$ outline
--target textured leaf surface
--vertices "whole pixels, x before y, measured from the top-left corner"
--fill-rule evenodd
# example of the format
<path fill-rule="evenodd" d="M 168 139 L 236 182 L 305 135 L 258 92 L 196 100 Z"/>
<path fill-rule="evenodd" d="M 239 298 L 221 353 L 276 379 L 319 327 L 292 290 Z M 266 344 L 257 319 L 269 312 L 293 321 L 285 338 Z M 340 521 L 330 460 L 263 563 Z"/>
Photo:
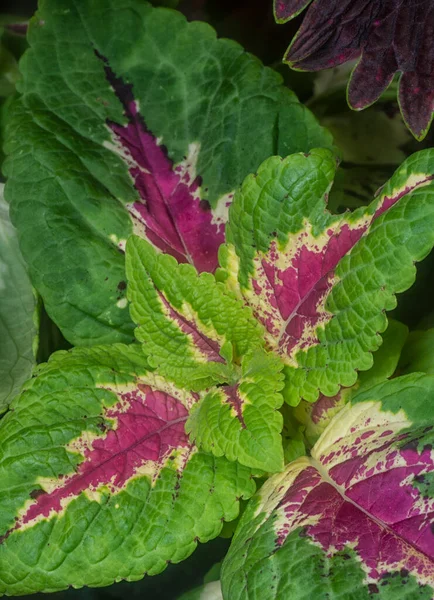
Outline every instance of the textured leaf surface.
<path fill-rule="evenodd" d="M 294 409 L 290 408 L 298 421 L 304 426 L 304 435 L 309 447 L 313 446 L 333 418 L 343 407 L 349 399 L 357 393 L 384 381 L 391 377 L 395 374 L 401 354 L 408 335 L 408 328 L 400 322 L 391 319 L 386 330 L 383 335 L 383 343 L 373 356 L 373 366 L 367 371 L 360 372 L 356 383 L 350 388 L 342 389 L 336 396 L 328 397 L 322 395 L 314 404 L 303 401 Z"/>
<path fill-rule="evenodd" d="M 223 564 L 222 575 L 223 596 L 229 600 L 256 598 L 267 600 L 284 598 L 329 600 L 350 597 L 355 600 L 406 598 L 432 599 L 434 591 L 434 497 L 432 484 L 434 471 L 432 401 L 434 390 L 434 377 L 417 374 L 407 376 L 376 386 L 357 396 L 334 418 L 313 449 L 311 458 L 305 457 L 289 464 L 284 473 L 271 477 L 251 501 L 239 524 L 230 550 Z"/>
<path fill-rule="evenodd" d="M 243 359 L 241 376 L 238 383 L 229 386 L 225 385 L 208 392 L 202 400 L 192 408 L 191 414 L 186 425 L 186 430 L 199 447 L 218 456 L 225 456 L 230 460 L 237 460 L 242 464 L 255 468 L 273 472 L 283 470 L 283 448 L 280 434 L 283 422 L 279 409 L 283 402 L 283 398 L 280 392 L 283 387 L 282 362 L 275 356 L 257 351 L 253 356 L 249 356 Z"/>
<path fill-rule="evenodd" d="M 137 324 L 136 335 L 153 366 L 158 367 L 159 372 L 177 383 L 195 391 L 202 390 L 215 383 L 230 383 L 236 378 L 241 357 L 250 350 L 263 345 L 263 330 L 246 307 L 209 273 L 198 274 L 193 266 L 184 264 L 179 265 L 173 257 L 159 253 L 145 240 L 133 235 L 128 242 L 127 256 L 128 296 L 131 303 L 131 316 Z"/>
<path fill-rule="evenodd" d="M 286 385 L 284 395 L 288 402 L 295 405 L 302 399 L 315 402 L 319 395 L 334 396 L 342 386 L 351 387 L 357 379 L 356 369 L 367 370 L 372 366 L 372 353 L 381 343 L 380 333 L 388 327 L 385 311 L 396 307 L 395 294 L 409 288 L 415 279 L 415 263 L 427 255 L 434 243 L 434 153 L 430 150 L 415 154 L 402 165 L 369 206 L 343 215 L 333 216 L 324 208 L 335 171 L 335 159 L 328 150 L 316 150 L 307 156 L 299 154 L 285 158 L 273 157 L 264 162 L 257 174 L 246 179 L 231 208 L 227 236 L 227 245 L 221 248 L 220 258 L 223 269 L 218 275 L 233 290 L 240 295 L 266 329 L 266 343 L 285 360 Z"/>
<path fill-rule="evenodd" d="M 434 22 L 434 9 L 431 0 L 381 0 L 315 0 L 274 0 L 275 16 L 280 23 L 294 17 L 306 7 L 310 6 L 298 33 L 286 53 L 285 60 L 294 68 L 304 70 L 322 70 L 361 57 L 352 74 L 348 89 L 349 104 L 357 110 L 374 103 L 391 82 L 396 72 L 400 72 L 399 99 L 403 116 L 415 136 L 420 139 L 425 136 L 431 123 L 434 107 L 434 51 L 432 43 L 432 33 Z"/>
<path fill-rule="evenodd" d="M 19 65 L 24 76 L 19 88 L 22 95 L 9 119 L 6 149 L 10 157 L 5 167 L 8 177 L 7 191 L 25 260 L 29 263 L 32 280 L 43 297 L 47 310 L 71 343 L 82 344 L 132 341 L 133 326 L 127 310 L 123 249 L 132 230 L 181 261 L 194 263 L 199 270 L 213 271 L 217 265 L 217 250 L 223 238 L 228 203 L 242 179 L 272 153 L 284 155 L 316 146 L 331 146 L 331 137 L 283 84 L 279 75 L 266 68 L 234 42 L 216 39 L 215 32 L 205 23 L 187 23 L 183 15 L 164 8 L 153 8 L 142 0 L 44 0 L 30 24 L 28 36 L 30 48 Z"/>
<path fill-rule="evenodd" d="M 37 338 L 36 311 L 36 301 L 18 245 L 17 234 L 9 219 L 9 208 L 3 197 L 3 185 L 0 183 L 0 414 L 4 410 L 11 400 L 19 393 L 21 386 L 30 376 L 32 368 L 35 362 L 34 346 Z"/>
<path fill-rule="evenodd" d="M 238 500 L 253 494 L 255 486 L 249 469 L 199 451 L 190 442 L 183 428 L 195 397 L 176 388 L 149 371 L 140 346 L 115 345 L 54 355 L 53 360 L 39 369 L 39 374 L 12 404 L 13 409 L 1 420 L 0 493 L 2 510 L 0 516 L 0 593 L 19 595 L 39 591 L 52 591 L 70 586 L 103 586 L 122 579 L 134 580 L 162 571 L 169 561 L 179 562 L 192 553 L 199 541 L 204 542 L 218 535 L 225 520 L 233 520 L 238 514 Z"/>

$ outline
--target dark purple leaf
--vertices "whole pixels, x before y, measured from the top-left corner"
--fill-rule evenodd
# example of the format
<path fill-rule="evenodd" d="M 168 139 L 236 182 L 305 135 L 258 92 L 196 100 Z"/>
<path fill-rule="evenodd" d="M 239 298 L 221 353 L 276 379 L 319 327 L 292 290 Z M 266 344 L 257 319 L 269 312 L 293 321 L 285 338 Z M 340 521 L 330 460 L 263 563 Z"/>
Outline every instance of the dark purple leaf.
<path fill-rule="evenodd" d="M 431 123 L 434 106 L 434 7 L 432 0 L 333 0 L 315 0 L 310 6 L 299 31 L 286 53 L 285 60 L 295 69 L 314 71 L 334 67 L 349 60 L 361 57 L 353 73 L 348 90 L 348 102 L 355 109 L 362 109 L 376 101 L 387 87 L 397 72 L 402 72 L 399 94 L 399 100 L 403 116 L 414 135 L 420 140 L 425 136 Z M 292 18 L 311 2 L 301 0 L 275 0 L 275 16 L 280 23 Z"/>

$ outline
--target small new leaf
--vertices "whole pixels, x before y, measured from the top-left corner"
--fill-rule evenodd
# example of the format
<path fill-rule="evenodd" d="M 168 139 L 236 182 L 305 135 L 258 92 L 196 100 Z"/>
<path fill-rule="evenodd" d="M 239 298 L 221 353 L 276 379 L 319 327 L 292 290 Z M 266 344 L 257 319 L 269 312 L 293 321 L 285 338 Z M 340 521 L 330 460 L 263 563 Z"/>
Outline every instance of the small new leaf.
<path fill-rule="evenodd" d="M 243 359 L 241 377 L 238 383 L 211 389 L 200 402 L 193 406 L 185 429 L 198 446 L 216 456 L 225 456 L 230 460 L 236 460 L 247 466 L 265 471 L 275 472 L 283 469 L 283 451 L 280 433 L 283 425 L 282 415 L 278 410 L 284 401 L 280 392 L 283 387 L 282 363 L 278 357 L 260 350 Z"/>

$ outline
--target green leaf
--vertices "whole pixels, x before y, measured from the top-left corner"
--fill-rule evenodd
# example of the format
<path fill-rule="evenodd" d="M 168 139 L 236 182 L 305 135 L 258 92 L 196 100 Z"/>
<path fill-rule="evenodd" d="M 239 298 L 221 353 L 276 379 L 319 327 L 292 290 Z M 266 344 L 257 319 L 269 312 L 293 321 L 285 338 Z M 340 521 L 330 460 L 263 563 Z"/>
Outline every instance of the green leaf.
<path fill-rule="evenodd" d="M 35 355 L 37 343 L 37 323 L 36 300 L 18 244 L 16 232 L 9 219 L 9 207 L 3 199 L 3 185 L 0 183 L 0 414 L 4 411 L 10 402 L 19 392 L 22 384 L 30 377 L 32 369 L 35 363 Z"/>
<path fill-rule="evenodd" d="M 48 312 L 68 340 L 75 345 L 133 341 L 132 327 L 125 296 L 124 248 L 126 239 L 133 231 L 180 260 L 202 266 L 200 270 L 213 271 L 217 265 L 217 247 L 223 241 L 227 207 L 237 186 L 269 156 L 309 150 L 313 146 L 331 147 L 332 139 L 290 90 L 283 86 L 281 77 L 231 41 L 217 38 L 211 26 L 198 22 L 189 23 L 179 12 L 153 6 L 141 0 L 81 0 L 44 0 L 29 26 L 28 37 L 30 47 L 19 64 L 23 77 L 18 87 L 22 95 L 9 115 L 6 150 L 10 157 L 4 166 L 8 179 L 6 192 L 34 285 L 42 296 Z"/>
<path fill-rule="evenodd" d="M 1 28 L 0 31 L 0 97 L 5 97 L 15 93 L 15 85 L 19 77 L 18 65 L 13 55 L 1 42 Z"/>
<path fill-rule="evenodd" d="M 250 467 L 266 471 L 275 472 L 283 469 L 283 455 L 282 440 L 280 434 L 283 422 L 279 409 L 284 401 L 280 393 L 283 386 L 282 364 L 277 356 L 260 351 L 243 359 L 241 377 L 235 385 L 218 387 L 209 391 L 201 401 L 193 407 L 186 425 L 186 430 L 198 446 L 216 456 L 222 456 Z"/>
<path fill-rule="evenodd" d="M 415 330 L 411 332 L 403 349 L 398 368 L 398 372 L 403 375 L 415 372 L 421 372 L 434 375 L 434 329 L 430 329 L 426 331 Z"/>
<path fill-rule="evenodd" d="M 358 392 L 380 383 L 393 376 L 398 366 L 401 354 L 409 334 L 408 327 L 400 322 L 393 319 L 389 319 L 387 328 L 382 335 L 382 344 L 373 356 L 373 365 L 369 370 L 360 372 L 356 386 Z"/>
<path fill-rule="evenodd" d="M 263 345 L 263 329 L 253 318 L 250 311 L 220 283 L 216 282 L 213 275 L 209 273 L 198 274 L 193 266 L 185 264 L 179 265 L 173 257 L 159 253 L 146 241 L 132 235 L 127 244 L 128 297 L 131 303 L 131 316 L 138 326 L 135 333 L 151 363 L 161 374 L 182 386 L 195 391 L 203 390 L 216 383 L 231 383 L 237 380 L 237 365 L 248 351 Z"/>
<path fill-rule="evenodd" d="M 251 307 L 255 316 L 265 326 L 267 347 L 279 354 L 285 362 L 286 385 L 284 395 L 289 404 L 297 405 L 301 399 L 314 402 L 321 393 L 331 397 L 337 394 L 341 386 L 350 387 L 357 381 L 357 370 L 368 370 L 372 365 L 372 354 L 381 344 L 381 333 L 388 327 L 385 312 L 396 306 L 395 294 L 409 288 L 415 280 L 415 262 L 424 259 L 434 244 L 434 151 L 422 151 L 407 159 L 368 207 L 338 216 L 332 215 L 324 207 L 332 183 L 336 166 L 334 157 L 329 151 L 319 149 L 307 156 L 299 154 L 285 158 L 273 157 L 264 162 L 256 175 L 247 178 L 231 206 L 226 245 L 219 252 L 223 270 L 217 275 Z"/>
<path fill-rule="evenodd" d="M 206 584 L 187 593 L 182 595 L 178 600 L 223 600 L 221 589 L 221 585 L 219 581 L 214 581 Z"/>
<path fill-rule="evenodd" d="M 431 600 L 434 592 L 434 561 L 433 478 L 434 472 L 432 399 L 434 392 L 434 377 L 417 374 L 395 379 L 369 389 L 352 399 L 331 422 L 312 450 L 311 457 L 300 458 L 286 467 L 285 472 L 271 477 L 249 503 L 234 536 L 231 547 L 223 563 L 221 578 L 224 598 L 228 600 L 269 600 L 314 598 L 318 600 L 388 598 L 417 598 Z"/>
<path fill-rule="evenodd" d="M 357 382 L 352 387 L 341 390 L 336 396 L 328 397 L 323 395 L 313 404 L 302 400 L 297 407 L 287 409 L 292 415 L 295 422 L 302 426 L 305 442 L 308 447 L 312 447 L 326 428 L 332 419 L 354 395 L 360 392 L 386 380 L 395 374 L 404 344 L 408 335 L 408 327 L 390 318 L 388 327 L 384 333 L 382 344 L 377 352 L 373 356 L 373 366 L 367 371 L 360 372 Z"/>
<path fill-rule="evenodd" d="M 224 522 L 237 518 L 240 498 L 249 498 L 256 488 L 250 470 L 237 464 L 199 451 L 189 440 L 184 428 L 189 409 L 196 400 L 192 394 L 175 387 L 151 371 L 139 345 L 118 345 L 60 352 L 38 370 L 38 375 L 27 383 L 23 392 L 12 404 L 12 409 L 0 422 L 1 451 L 0 456 L 0 594 L 13 595 L 53 591 L 86 585 L 99 587 L 124 579 L 132 581 L 161 572 L 169 562 L 180 562 L 191 554 L 199 542 L 205 542 L 219 535 Z"/>

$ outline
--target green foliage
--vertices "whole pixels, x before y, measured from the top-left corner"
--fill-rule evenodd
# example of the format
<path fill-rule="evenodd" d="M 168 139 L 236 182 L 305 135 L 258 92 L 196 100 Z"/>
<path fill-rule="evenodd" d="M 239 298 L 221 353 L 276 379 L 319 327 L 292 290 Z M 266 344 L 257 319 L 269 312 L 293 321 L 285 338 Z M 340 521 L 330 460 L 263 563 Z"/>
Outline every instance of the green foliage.
<path fill-rule="evenodd" d="M 16 232 L 9 219 L 9 208 L 3 198 L 3 185 L 0 183 L 0 414 L 6 409 L 8 404 L 19 392 L 23 383 L 30 377 L 35 360 L 35 354 L 37 346 L 37 328 L 38 316 L 36 300 L 18 244 Z"/>

